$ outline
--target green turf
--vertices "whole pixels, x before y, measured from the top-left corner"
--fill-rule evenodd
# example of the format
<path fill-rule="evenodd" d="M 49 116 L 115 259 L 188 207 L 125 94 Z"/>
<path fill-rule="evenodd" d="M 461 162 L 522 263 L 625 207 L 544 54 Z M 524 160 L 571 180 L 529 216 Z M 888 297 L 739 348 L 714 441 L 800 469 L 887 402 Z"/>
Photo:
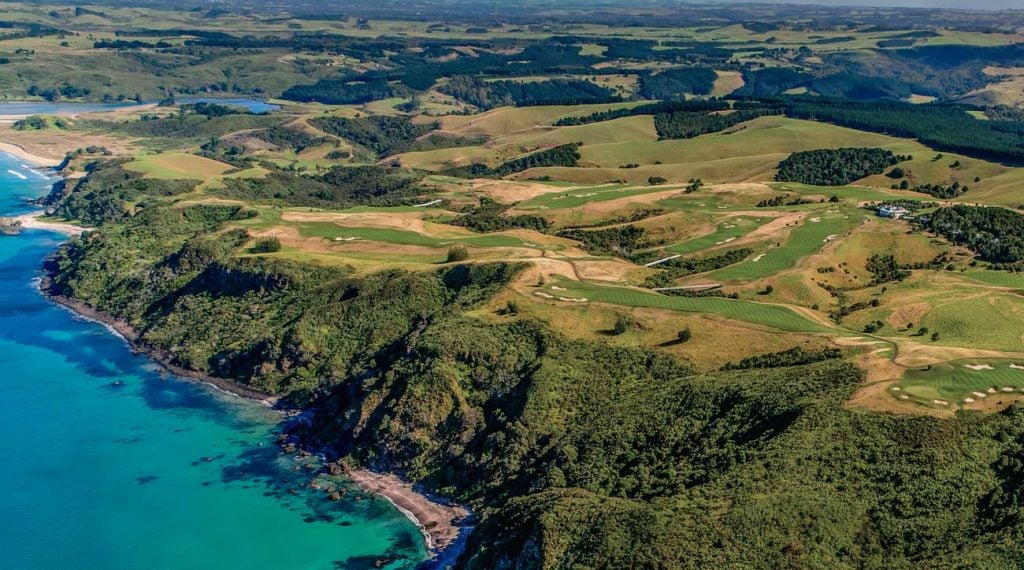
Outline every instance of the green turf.
<path fill-rule="evenodd" d="M 718 245 L 722 245 L 726 240 L 743 236 L 751 232 L 772 219 L 770 217 L 756 218 L 736 217 L 718 225 L 716 231 L 706 235 L 679 243 L 665 248 L 665 252 L 684 255 L 700 251 Z"/>
<path fill-rule="evenodd" d="M 841 199 L 871 201 L 877 201 L 890 200 L 898 196 L 876 189 L 858 186 L 816 186 L 791 182 L 770 183 L 771 188 L 783 192 L 793 192 L 803 195 L 817 195 L 836 196 Z"/>
<path fill-rule="evenodd" d="M 863 214 L 855 211 L 841 210 L 837 213 L 831 213 L 821 210 L 810 213 L 790 234 L 781 246 L 759 251 L 744 261 L 708 274 L 709 279 L 726 282 L 743 281 L 750 281 L 770 276 L 781 271 L 795 266 L 799 259 L 817 252 L 827 243 L 826 238 L 831 235 L 839 235 L 852 227 L 863 218 Z M 819 217 L 819 222 L 811 221 Z"/>
<path fill-rule="evenodd" d="M 503 235 L 487 235 L 453 238 L 438 238 L 404 230 L 376 228 L 352 227 L 342 227 L 330 222 L 310 222 L 298 225 L 300 234 L 306 237 L 318 237 L 330 239 L 341 238 L 356 238 L 365 240 L 403 245 L 413 245 L 431 247 L 445 247 L 449 245 L 460 244 L 481 247 L 524 247 L 524 242 L 516 238 Z"/>
<path fill-rule="evenodd" d="M 681 189 L 677 186 L 635 186 L 619 184 L 588 189 L 581 189 L 560 193 L 550 193 L 535 197 L 520 203 L 517 208 L 523 210 L 556 209 L 569 209 L 591 203 L 607 201 L 626 197 L 671 190 Z"/>
<path fill-rule="evenodd" d="M 986 269 L 972 269 L 960 274 L 970 279 L 991 285 L 1003 287 L 1024 289 L 1024 274 Z"/>
<path fill-rule="evenodd" d="M 990 398 L 1009 393 L 1001 390 L 1005 387 L 1013 387 L 1016 393 L 1024 390 L 1024 370 L 1011 368 L 1011 364 L 1024 365 L 1024 363 L 1001 359 L 973 359 L 953 361 L 923 369 L 908 370 L 893 393 L 901 392 L 928 403 L 935 399 L 945 400 L 953 404 L 961 404 L 964 398 L 980 399 L 974 392 L 987 394 Z M 994 370 L 972 370 L 966 365 L 986 365 L 992 366 Z M 987 392 L 993 388 L 995 393 Z"/>
<path fill-rule="evenodd" d="M 789 332 L 812 333 L 826 333 L 835 331 L 785 306 L 715 297 L 694 298 L 664 295 L 658 293 L 623 287 L 606 286 L 560 279 L 552 286 L 545 287 L 545 292 L 556 297 L 577 298 L 585 298 L 591 301 L 625 306 L 658 308 L 697 313 L 709 313 L 736 320 Z M 553 289 L 554 285 L 563 289 Z"/>

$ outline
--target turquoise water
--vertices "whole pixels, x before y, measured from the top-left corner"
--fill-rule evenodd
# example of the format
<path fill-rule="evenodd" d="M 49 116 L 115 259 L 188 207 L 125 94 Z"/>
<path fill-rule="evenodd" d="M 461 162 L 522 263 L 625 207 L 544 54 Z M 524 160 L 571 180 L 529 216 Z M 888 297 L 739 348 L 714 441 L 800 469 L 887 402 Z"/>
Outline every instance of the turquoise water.
<path fill-rule="evenodd" d="M 352 490 L 342 501 L 329 502 L 322 492 L 304 488 L 309 479 L 301 463 L 279 453 L 274 441 L 282 416 L 266 407 L 166 375 L 144 357 L 132 354 L 124 342 L 99 324 L 84 321 L 41 297 L 33 285 L 41 260 L 60 243 L 60 235 L 28 230 L 17 236 L 0 238 L 0 508 L 0 569 L 345 569 L 368 568 L 412 568 L 427 556 L 417 528 L 384 500 Z M 48 182 L 6 155 L 0 154 L 0 216 L 26 211 L 23 199 L 45 193 Z M 25 180 L 7 172 L 25 173 Z"/>

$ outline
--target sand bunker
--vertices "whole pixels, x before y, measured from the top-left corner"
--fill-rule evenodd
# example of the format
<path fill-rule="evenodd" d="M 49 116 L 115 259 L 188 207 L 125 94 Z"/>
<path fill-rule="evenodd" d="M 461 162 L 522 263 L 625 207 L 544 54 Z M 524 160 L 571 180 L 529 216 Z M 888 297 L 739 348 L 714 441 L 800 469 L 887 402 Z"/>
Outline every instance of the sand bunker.
<path fill-rule="evenodd" d="M 976 364 L 974 365 L 965 365 L 966 368 L 977 371 L 986 370 L 991 370 L 995 369 L 990 365 L 986 364 Z"/>
<path fill-rule="evenodd" d="M 754 262 L 758 262 L 762 259 L 768 254 L 766 253 L 762 253 L 755 257 L 752 261 Z"/>

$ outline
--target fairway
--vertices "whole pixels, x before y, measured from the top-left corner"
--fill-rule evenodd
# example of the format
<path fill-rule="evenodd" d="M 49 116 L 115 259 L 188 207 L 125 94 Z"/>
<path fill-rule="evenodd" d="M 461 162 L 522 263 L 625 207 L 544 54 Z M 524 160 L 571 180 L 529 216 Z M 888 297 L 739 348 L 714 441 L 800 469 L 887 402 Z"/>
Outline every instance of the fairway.
<path fill-rule="evenodd" d="M 853 227 L 863 219 L 863 214 L 856 211 L 840 210 L 824 211 L 816 210 L 809 213 L 799 226 L 793 229 L 784 243 L 778 247 L 771 246 L 767 249 L 755 250 L 755 254 L 744 261 L 705 275 L 708 279 L 727 282 L 750 281 L 768 277 L 786 269 L 794 267 L 798 260 L 819 251 L 833 239 Z"/>
<path fill-rule="evenodd" d="M 631 288 L 596 285 L 587 283 L 558 279 L 556 285 L 559 289 L 547 287 L 543 291 L 556 298 L 581 299 L 624 306 L 660 308 L 693 313 L 709 313 L 736 320 L 788 332 L 811 333 L 834 333 L 838 331 L 812 320 L 785 306 L 713 297 L 697 298 L 665 295 Z"/>
<path fill-rule="evenodd" d="M 363 240 L 400 245 L 413 245 L 439 248 L 457 244 L 479 247 L 520 247 L 551 248 L 551 246 L 527 245 L 521 240 L 509 236 L 495 234 L 463 237 L 440 238 L 424 235 L 416 232 L 393 229 L 353 227 L 344 227 L 328 222 L 310 222 L 297 225 L 301 236 L 351 241 Z"/>
<path fill-rule="evenodd" d="M 709 234 L 682 242 L 665 248 L 666 252 L 683 255 L 693 253 L 719 245 L 723 245 L 735 239 L 748 234 L 772 220 L 768 217 L 758 218 L 736 217 L 720 223 L 715 231 Z"/>
<path fill-rule="evenodd" d="M 544 194 L 518 204 L 515 208 L 524 210 L 568 209 L 594 203 L 659 192 L 665 192 L 683 189 L 677 186 L 636 186 L 619 184 L 580 189 L 563 193 L 552 193 Z"/>

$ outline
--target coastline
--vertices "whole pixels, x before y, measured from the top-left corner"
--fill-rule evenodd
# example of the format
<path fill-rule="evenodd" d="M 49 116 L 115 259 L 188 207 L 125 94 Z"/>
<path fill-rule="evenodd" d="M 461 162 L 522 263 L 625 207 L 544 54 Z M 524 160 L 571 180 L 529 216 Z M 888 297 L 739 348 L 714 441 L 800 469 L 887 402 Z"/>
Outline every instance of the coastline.
<path fill-rule="evenodd" d="M 46 213 L 41 211 L 25 214 L 14 217 L 14 219 L 20 223 L 22 229 L 35 229 L 46 230 L 55 232 L 70 236 L 78 236 L 91 229 L 89 228 L 68 223 L 47 221 L 40 219 Z"/>
<path fill-rule="evenodd" d="M 442 501 L 415 490 L 413 485 L 390 473 L 379 473 L 364 469 L 345 468 L 342 473 L 347 481 L 371 493 L 379 495 L 389 502 L 419 528 L 430 555 L 427 563 L 442 567 L 453 562 L 459 554 L 472 527 L 465 523 L 472 514 L 465 507 Z M 39 290 L 45 297 L 70 311 L 80 318 L 100 323 L 127 342 L 132 349 L 148 357 L 169 372 L 183 378 L 204 383 L 235 396 L 258 401 L 270 407 L 279 408 L 280 400 L 232 381 L 184 369 L 169 362 L 169 354 L 149 347 L 140 341 L 138 331 L 128 323 L 97 310 L 80 301 L 63 296 L 50 294 L 46 286 L 47 276 L 39 280 Z"/>
<path fill-rule="evenodd" d="M 207 384 L 235 396 L 258 401 L 271 407 L 278 407 L 281 401 L 278 397 L 266 394 L 233 381 L 182 368 L 170 362 L 170 355 L 163 351 L 146 346 L 141 340 L 138 331 L 128 323 L 109 315 L 75 299 L 49 293 L 46 285 L 48 278 L 44 276 L 39 283 L 39 290 L 48 299 L 68 309 L 79 317 L 102 324 L 122 338 L 137 352 L 145 355 L 169 372 L 177 376 Z"/>
<path fill-rule="evenodd" d="M 418 527 L 430 556 L 424 563 L 426 568 L 445 567 L 453 563 L 461 553 L 472 527 L 468 523 L 472 513 L 466 508 L 420 492 L 395 474 L 374 472 L 366 469 L 343 468 L 343 475 L 348 482 L 368 492 L 381 496 Z M 203 383 L 234 396 L 257 401 L 272 408 L 284 410 L 279 398 L 258 391 L 233 381 L 182 368 L 172 363 L 170 353 L 149 346 L 142 340 L 139 331 L 127 322 L 100 311 L 79 300 L 50 293 L 48 284 L 51 277 L 44 265 L 43 275 L 37 282 L 37 288 L 43 296 L 68 310 L 79 318 L 99 323 L 121 338 L 136 352 L 144 355 L 175 376 Z M 15 217 L 24 228 L 53 231 L 72 236 L 80 235 L 91 229 L 71 224 L 39 220 L 45 213 L 40 211 Z M 332 466 L 327 464 L 326 469 L 332 470 Z"/>
<path fill-rule="evenodd" d="M 36 168 L 54 168 L 58 166 L 62 163 L 63 159 L 56 159 L 44 157 L 31 153 L 21 146 L 13 143 L 5 142 L 0 142 L 0 152 L 8 154 L 18 159 L 29 163 Z"/>
<path fill-rule="evenodd" d="M 471 512 L 461 505 L 442 503 L 415 490 L 412 485 L 393 474 L 375 472 L 364 469 L 345 469 L 344 474 L 347 479 L 365 490 L 381 496 L 387 500 L 418 526 L 434 561 L 441 555 L 450 556 L 458 554 L 458 548 L 451 548 L 461 542 L 471 527 L 465 524 Z"/>

